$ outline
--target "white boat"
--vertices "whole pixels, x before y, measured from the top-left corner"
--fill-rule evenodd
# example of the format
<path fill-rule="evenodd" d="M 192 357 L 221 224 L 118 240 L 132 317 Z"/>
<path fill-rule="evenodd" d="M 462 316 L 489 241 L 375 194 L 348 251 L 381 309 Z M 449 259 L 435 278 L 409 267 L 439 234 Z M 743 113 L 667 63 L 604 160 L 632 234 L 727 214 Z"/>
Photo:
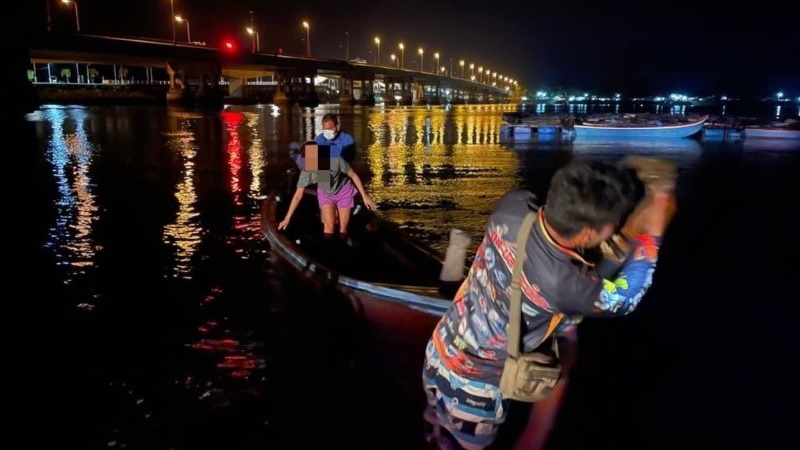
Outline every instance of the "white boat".
<path fill-rule="evenodd" d="M 699 117 L 642 115 L 632 114 L 627 114 L 623 116 L 618 115 L 598 117 L 589 117 L 580 124 L 574 126 L 577 139 L 590 138 L 611 138 L 616 139 L 639 138 L 684 138 L 693 136 L 702 130 L 707 119 L 707 115 Z"/>

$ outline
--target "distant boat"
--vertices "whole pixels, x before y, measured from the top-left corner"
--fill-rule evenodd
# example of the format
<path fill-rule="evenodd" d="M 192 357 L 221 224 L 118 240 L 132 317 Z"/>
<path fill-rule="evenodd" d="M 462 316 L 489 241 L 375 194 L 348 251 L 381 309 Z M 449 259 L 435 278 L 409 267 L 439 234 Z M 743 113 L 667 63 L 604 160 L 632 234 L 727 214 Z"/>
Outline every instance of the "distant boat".
<path fill-rule="evenodd" d="M 505 142 L 514 141 L 545 140 L 551 141 L 556 140 L 570 141 L 575 138 L 574 119 L 573 115 L 557 115 L 539 114 L 531 112 L 504 112 L 502 116 L 503 122 L 500 128 L 500 140 Z"/>
<path fill-rule="evenodd" d="M 784 122 L 774 122 L 770 124 L 760 125 L 749 125 L 745 127 L 745 136 L 748 138 L 770 138 L 793 139 L 800 139 L 800 121 L 789 119 Z"/>
<path fill-rule="evenodd" d="M 611 138 L 615 139 L 638 138 L 684 138 L 693 136 L 702 130 L 707 119 L 707 115 L 697 118 L 692 118 L 681 116 L 661 116 L 628 114 L 623 116 L 619 115 L 587 118 L 580 124 L 574 126 L 577 139 L 590 138 Z"/>

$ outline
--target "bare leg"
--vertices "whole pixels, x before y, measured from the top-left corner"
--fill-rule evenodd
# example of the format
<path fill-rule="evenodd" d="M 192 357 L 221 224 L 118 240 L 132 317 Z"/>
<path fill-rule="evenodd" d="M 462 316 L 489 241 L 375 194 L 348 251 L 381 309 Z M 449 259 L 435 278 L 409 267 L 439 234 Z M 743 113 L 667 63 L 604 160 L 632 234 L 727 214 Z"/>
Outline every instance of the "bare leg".
<path fill-rule="evenodd" d="M 323 224 L 323 229 L 324 233 L 332 235 L 334 233 L 336 214 L 336 210 L 333 204 L 325 204 L 320 207 L 321 211 L 321 216 Z"/>
<path fill-rule="evenodd" d="M 339 231 L 342 236 L 348 233 L 348 229 L 349 221 L 351 216 L 352 208 L 338 208 L 339 220 Z"/>

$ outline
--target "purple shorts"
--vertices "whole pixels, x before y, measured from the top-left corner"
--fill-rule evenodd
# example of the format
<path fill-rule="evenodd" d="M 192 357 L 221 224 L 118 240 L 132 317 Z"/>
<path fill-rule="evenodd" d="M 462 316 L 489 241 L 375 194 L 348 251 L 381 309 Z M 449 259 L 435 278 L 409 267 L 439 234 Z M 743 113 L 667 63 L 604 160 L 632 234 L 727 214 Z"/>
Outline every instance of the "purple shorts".
<path fill-rule="evenodd" d="M 337 194 L 329 194 L 319 187 L 317 191 L 318 202 L 320 207 L 327 204 L 334 205 L 337 209 L 344 208 L 354 208 L 354 198 L 357 193 L 355 186 L 351 183 L 348 182 L 341 188 Z"/>

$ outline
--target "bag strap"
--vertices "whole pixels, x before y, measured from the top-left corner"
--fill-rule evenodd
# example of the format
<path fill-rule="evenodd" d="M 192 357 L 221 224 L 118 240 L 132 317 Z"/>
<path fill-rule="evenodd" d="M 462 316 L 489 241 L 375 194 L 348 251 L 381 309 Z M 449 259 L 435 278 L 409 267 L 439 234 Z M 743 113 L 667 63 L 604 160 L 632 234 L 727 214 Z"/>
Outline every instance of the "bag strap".
<path fill-rule="evenodd" d="M 526 258 L 526 243 L 536 216 L 533 212 L 529 212 L 523 220 L 519 232 L 517 240 L 517 249 L 511 282 L 511 295 L 509 309 L 509 327 L 507 348 L 507 352 L 510 357 L 517 358 L 519 354 L 520 342 L 521 310 L 521 276 L 523 264 Z M 559 313 L 552 316 L 546 333 L 543 341 L 547 339 L 555 330 L 563 315 Z"/>

